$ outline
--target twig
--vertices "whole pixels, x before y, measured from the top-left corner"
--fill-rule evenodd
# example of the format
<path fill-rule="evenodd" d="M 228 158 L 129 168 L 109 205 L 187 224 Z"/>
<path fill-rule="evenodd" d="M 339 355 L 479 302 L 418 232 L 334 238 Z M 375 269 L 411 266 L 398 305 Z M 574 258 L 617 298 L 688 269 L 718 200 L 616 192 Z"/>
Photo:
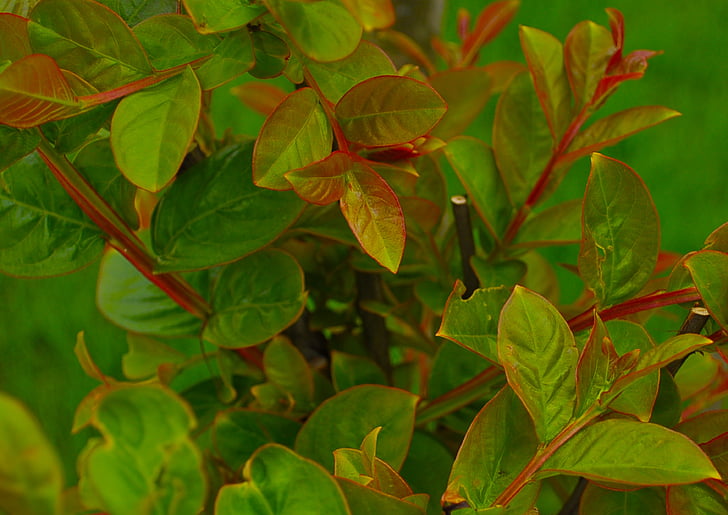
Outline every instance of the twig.
<path fill-rule="evenodd" d="M 707 309 L 701 306 L 694 306 L 691 309 L 677 334 L 687 334 L 691 333 L 696 334 L 700 333 L 710 318 L 710 315 Z M 691 353 L 678 360 L 671 362 L 666 368 L 669 373 L 674 377 Z"/>
<path fill-rule="evenodd" d="M 389 335 L 384 318 L 363 308 L 362 304 L 366 301 L 382 302 L 383 298 L 381 279 L 380 274 L 355 271 L 357 291 L 357 303 L 359 315 L 362 320 L 363 333 L 365 344 L 372 354 L 372 358 L 382 369 L 387 377 L 391 379 L 391 363 L 389 353 Z"/>
<path fill-rule="evenodd" d="M 454 216 L 460 251 L 463 276 L 463 280 L 466 290 L 463 295 L 463 299 L 469 298 L 475 290 L 479 288 L 479 281 L 471 265 L 471 259 L 475 253 L 475 246 L 473 237 L 473 233 L 467 197 L 460 195 L 455 195 L 450 198 Z"/>

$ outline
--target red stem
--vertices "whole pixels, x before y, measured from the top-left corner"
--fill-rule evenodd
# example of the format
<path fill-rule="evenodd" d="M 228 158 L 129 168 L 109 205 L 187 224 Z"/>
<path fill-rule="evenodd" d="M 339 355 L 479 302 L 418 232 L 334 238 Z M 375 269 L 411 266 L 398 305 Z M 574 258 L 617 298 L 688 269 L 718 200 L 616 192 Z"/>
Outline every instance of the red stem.
<path fill-rule="evenodd" d="M 303 68 L 306 84 L 312 88 L 318 97 L 319 101 L 323 108 L 334 133 L 339 150 L 343 152 L 349 153 L 349 143 L 335 117 L 334 106 L 325 96 L 319 87 L 315 80 L 306 67 Z"/>
<path fill-rule="evenodd" d="M 599 311 L 600 318 L 604 321 L 615 319 L 640 312 L 681 303 L 695 302 L 702 298 L 695 287 L 690 287 L 684 289 L 668 292 L 654 293 L 641 297 L 636 298 Z M 593 307 L 592 307 L 568 321 L 569 328 L 574 332 L 589 328 L 593 322 Z"/>

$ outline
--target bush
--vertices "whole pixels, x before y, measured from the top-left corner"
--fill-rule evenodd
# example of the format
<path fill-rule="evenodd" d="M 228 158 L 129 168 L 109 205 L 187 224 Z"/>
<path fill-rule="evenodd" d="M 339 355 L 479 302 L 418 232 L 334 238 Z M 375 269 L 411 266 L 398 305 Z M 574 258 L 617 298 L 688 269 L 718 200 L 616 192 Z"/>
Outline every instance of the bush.
<path fill-rule="evenodd" d="M 508 61 L 480 64 L 480 50 L 506 27 L 520 4 L 515 0 L 491 2 L 473 20 L 462 10 L 457 19 L 459 42 L 432 41 L 437 57 L 392 27 L 394 12 L 388 0 L 185 1 L 140 3 L 42 0 L 29 11 L 25 2 L 0 15 L 1 271 L 26 278 L 72 273 L 101 258 L 96 297 L 100 312 L 129 333 L 121 380 L 105 373 L 93 360 L 81 332 L 74 348 L 83 370 L 99 384 L 77 407 L 73 430 L 94 429 L 78 459 L 78 486 L 66 490 L 58 458 L 37 420 L 12 396 L 1 394 L 0 509 L 9 514 L 304 513 L 612 513 L 617 511 L 685 513 L 723 512 L 727 509 L 724 459 L 728 411 L 708 409 L 724 396 L 728 277 L 728 223 L 713 231 L 702 250 L 681 256 L 661 251 L 658 215 L 646 186 L 634 170 L 600 151 L 679 114 L 662 106 L 638 106 L 600 117 L 599 110 L 624 81 L 641 79 L 655 51 L 625 51 L 623 14 L 607 8 L 609 26 L 579 22 L 562 42 L 537 28 L 519 27 L 525 64 Z M 246 73 L 255 78 L 231 89 L 242 102 L 235 117 L 257 110 L 267 118 L 255 139 L 216 127 L 210 112 L 234 79 Z M 583 200 L 548 202 L 570 169 L 588 158 L 591 168 Z M 497 98 L 491 144 L 463 133 L 493 98 Z M 550 249 L 578 247 L 577 265 L 567 265 L 568 285 L 560 284 Z M 676 334 L 666 339 L 654 322 L 671 323 Z M 563 302 L 560 287 L 582 292 L 574 301 Z M 383 47 L 413 62 L 396 67 Z"/>

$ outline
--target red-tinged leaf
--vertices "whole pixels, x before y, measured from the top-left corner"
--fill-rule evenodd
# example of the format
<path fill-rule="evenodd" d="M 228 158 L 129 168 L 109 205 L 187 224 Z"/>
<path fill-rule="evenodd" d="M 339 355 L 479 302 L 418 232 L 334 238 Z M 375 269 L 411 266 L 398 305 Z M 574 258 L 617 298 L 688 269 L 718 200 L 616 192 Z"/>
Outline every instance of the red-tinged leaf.
<path fill-rule="evenodd" d="M 271 13 L 286 31 L 288 35 L 305 56 L 316 61 L 324 62 L 335 61 L 343 58 L 354 52 L 359 44 L 362 32 L 362 28 L 354 16 L 342 5 L 334 0 L 320 0 L 313 2 L 304 2 L 284 0 L 263 0 Z"/>
<path fill-rule="evenodd" d="M 212 2 L 205 0 L 183 0 L 184 6 L 191 16 L 199 32 L 205 34 L 232 30 L 243 26 L 265 13 L 265 7 L 261 5 L 256 5 L 251 2 L 242 2 L 238 0 L 216 0 Z"/>
<path fill-rule="evenodd" d="M 285 173 L 285 177 L 292 186 L 294 190 L 302 199 L 314 204 L 326 205 L 339 200 L 344 194 L 346 183 L 346 173 L 357 165 L 346 152 L 337 151 L 325 158 L 306 167 Z"/>
<path fill-rule="evenodd" d="M 30 45 L 27 26 L 29 24 L 27 19 L 10 13 L 2 12 L 0 15 L 0 62 L 7 60 L 13 62 L 33 53 Z"/>
<path fill-rule="evenodd" d="M 590 21 L 585 21 L 577 24 L 567 36 L 564 48 L 564 61 L 572 91 L 575 98 L 575 107 L 580 108 L 591 101 L 599 83 L 605 73 L 610 60 L 617 50 L 611 35 L 607 29 Z"/>
<path fill-rule="evenodd" d="M 51 121 L 69 117 L 81 112 L 83 107 L 74 93 L 56 62 L 48 56 L 37 54 L 32 54 L 13 63 L 0 74 L 0 123 L 19 128 L 30 128 Z"/>
<path fill-rule="evenodd" d="M 324 112 L 312 88 L 302 88 L 287 96 L 267 119 L 258 136 L 253 155 L 253 180 L 258 186 L 278 190 L 289 190 L 291 186 L 283 174 L 291 170 L 304 167 L 326 157 L 331 151 L 333 135 Z"/>
<path fill-rule="evenodd" d="M 430 77 L 430 85 L 440 94 L 447 104 L 448 110 L 443 118 L 433 131 L 433 135 L 447 140 L 462 133 L 477 117 L 485 106 L 492 94 L 491 84 L 492 80 L 490 75 L 485 68 L 465 68 L 461 69 L 451 69 L 440 72 Z"/>
<path fill-rule="evenodd" d="M 477 58 L 480 49 L 499 34 L 515 15 L 520 5 L 520 0 L 504 0 L 490 3 L 479 15 L 475 23 L 475 27 L 463 43 L 462 48 L 463 57 L 460 64 L 466 66 L 472 65 Z"/>
<path fill-rule="evenodd" d="M 568 126 L 571 110 L 572 97 L 567 76 L 564 67 L 563 46 L 556 38 L 545 32 L 533 28 L 522 26 L 520 30 L 520 41 L 525 56 L 536 88 L 536 92 L 549 124 L 554 141 L 559 141 Z"/>
<path fill-rule="evenodd" d="M 343 0 L 344 4 L 347 8 L 355 17 L 366 31 L 370 31 L 376 29 L 384 29 L 389 27 L 395 22 L 395 12 L 391 0 Z"/>
<path fill-rule="evenodd" d="M 686 484 L 720 476 L 707 457 L 696 444 L 683 435 L 658 425 L 626 419 L 608 419 L 591 425 L 582 430 L 560 447 L 546 462 L 537 477 L 561 474 L 581 476 L 591 479 L 634 485 L 655 486 L 670 484 Z"/>
<path fill-rule="evenodd" d="M 700 414 L 682 422 L 674 429 L 684 434 L 699 444 L 707 443 L 725 433 L 728 427 L 728 410 L 724 409 L 719 409 Z"/>
<path fill-rule="evenodd" d="M 642 289 L 653 273 L 659 250 L 660 235 L 658 217 L 649 192 L 641 178 L 629 167 L 618 161 L 599 154 L 592 154 L 592 168 L 584 198 L 582 228 L 583 238 L 578 260 L 579 272 L 589 289 L 593 290 L 601 307 L 607 307 L 629 299 Z"/>
<path fill-rule="evenodd" d="M 576 400 L 576 374 L 578 354 L 574 338 L 566 322 L 555 307 L 540 295 L 517 285 L 501 313 L 498 328 L 498 357 L 505 370 L 508 382 L 521 399 L 534 421 L 541 442 L 548 442 L 559 433 L 572 417 Z"/>
<path fill-rule="evenodd" d="M 614 378 L 612 374 L 612 365 L 619 357 L 604 324 L 595 310 L 594 315 L 594 322 L 587 341 L 580 355 L 577 368 L 577 407 L 575 413 L 577 417 L 598 401 L 602 392 L 608 390 Z"/>
<path fill-rule="evenodd" d="M 725 497 L 709 486 L 709 482 L 686 485 L 680 485 L 670 486 L 667 490 L 667 504 L 666 506 L 668 515 L 722 515 L 728 512 L 728 502 Z"/>
<path fill-rule="evenodd" d="M 609 18 L 610 29 L 612 34 L 612 39 L 617 50 L 609 63 L 608 70 L 617 64 L 622 59 L 622 51 L 624 43 L 624 19 L 623 15 L 619 10 L 612 8 L 606 8 L 605 10 Z"/>
<path fill-rule="evenodd" d="M 728 296 L 728 253 L 712 250 L 705 250 L 693 254 L 685 263 L 706 306 L 715 320 L 720 324 L 723 329 L 728 329 L 728 306 L 725 301 Z"/>
<path fill-rule="evenodd" d="M 570 146 L 567 153 L 559 159 L 559 163 L 568 163 L 614 144 L 636 133 L 673 118 L 682 115 L 678 112 L 661 106 L 641 106 L 628 109 L 608 116 L 596 121 L 587 128 L 578 134 Z"/>
<path fill-rule="evenodd" d="M 243 104 L 265 116 L 270 116 L 275 109 L 285 98 L 287 93 L 279 87 L 263 82 L 255 81 L 246 83 L 231 88 L 230 92 L 243 102 Z"/>
<path fill-rule="evenodd" d="M 434 89 L 426 84 L 411 78 L 399 76 L 380 76 L 368 79 L 356 85 L 344 95 L 336 105 L 336 116 L 348 140 L 367 146 L 383 146 L 396 145 L 409 142 L 427 134 L 438 122 L 446 112 L 447 107 L 444 101 Z"/>
<path fill-rule="evenodd" d="M 728 477 L 728 428 L 724 428 L 726 432 L 710 441 L 700 445 L 701 448 L 711 460 L 720 474 L 725 478 Z"/>
<path fill-rule="evenodd" d="M 627 80 L 634 80 L 639 79 L 643 76 L 647 66 L 647 60 L 661 52 L 645 50 L 640 50 L 631 53 L 620 61 L 613 69 L 607 68 L 607 76 L 601 79 L 594 93 L 592 101 L 596 106 L 602 103 L 609 95 L 615 91 L 618 85 Z"/>
<path fill-rule="evenodd" d="M 492 94 L 498 94 L 503 92 L 514 76 L 527 70 L 527 68 L 521 63 L 513 61 L 499 61 L 485 65 L 482 69 L 490 76 L 491 82 L 490 86 Z"/>
<path fill-rule="evenodd" d="M 381 176 L 367 166 L 359 166 L 347 174 L 345 191 L 340 201 L 341 210 L 355 236 L 365 252 L 390 271 L 394 272 L 398 269 L 404 250 L 406 233 L 404 216 L 396 195 Z"/>
<path fill-rule="evenodd" d="M 386 29 L 377 33 L 378 40 L 388 47 L 392 47 L 404 55 L 414 63 L 420 65 L 430 73 L 435 73 L 436 69 L 424 50 L 419 46 L 417 42 L 407 35 L 401 32 L 391 29 Z M 434 46 L 437 39 L 433 39 L 433 46 Z"/>
<path fill-rule="evenodd" d="M 152 67 L 144 50 L 130 29 L 118 14 L 102 4 L 89 0 L 79 0 L 70 3 L 64 0 L 44 0 L 36 5 L 30 16 L 29 32 L 32 47 L 36 52 L 46 54 L 55 59 L 62 68 L 74 72 L 101 91 L 111 89 L 152 74 Z"/>

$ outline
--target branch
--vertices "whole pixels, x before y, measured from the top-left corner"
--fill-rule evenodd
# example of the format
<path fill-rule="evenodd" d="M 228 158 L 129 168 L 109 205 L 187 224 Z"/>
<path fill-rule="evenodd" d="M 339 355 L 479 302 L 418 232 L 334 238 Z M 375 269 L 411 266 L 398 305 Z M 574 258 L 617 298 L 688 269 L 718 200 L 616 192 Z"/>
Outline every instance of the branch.
<path fill-rule="evenodd" d="M 460 251 L 463 280 L 466 290 L 462 298 L 465 299 L 469 298 L 475 290 L 479 288 L 480 284 L 471 264 L 471 259 L 475 253 L 475 246 L 473 237 L 473 233 L 467 197 L 461 195 L 457 195 L 450 198 L 454 216 Z"/>

